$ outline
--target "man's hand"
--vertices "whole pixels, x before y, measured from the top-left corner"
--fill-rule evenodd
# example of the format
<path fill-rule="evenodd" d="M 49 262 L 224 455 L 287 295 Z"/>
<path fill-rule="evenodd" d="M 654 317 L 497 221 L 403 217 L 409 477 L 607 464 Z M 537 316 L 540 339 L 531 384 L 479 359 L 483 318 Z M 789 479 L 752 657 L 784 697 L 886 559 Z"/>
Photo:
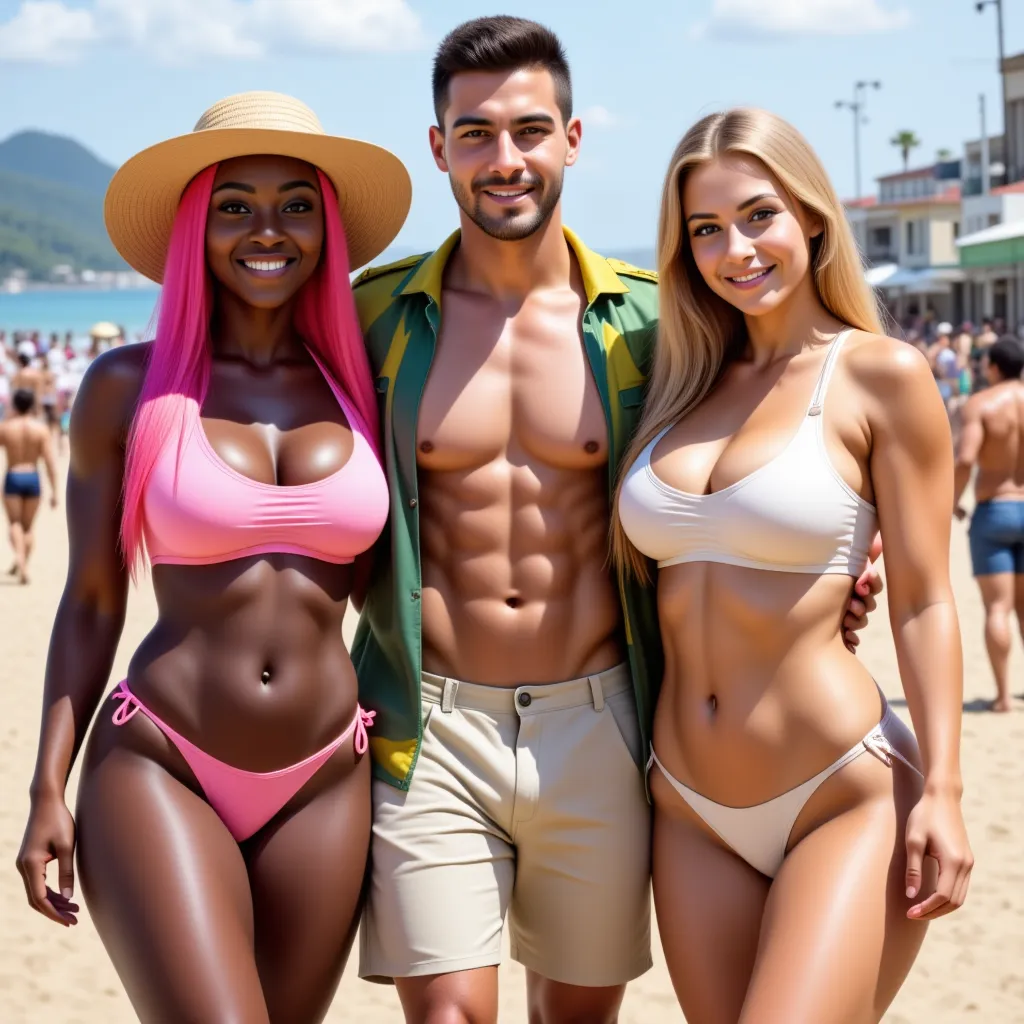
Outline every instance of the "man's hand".
<path fill-rule="evenodd" d="M 958 521 L 962 521 L 966 519 L 968 515 L 967 511 L 959 504 L 954 508 L 953 515 Z"/>
<path fill-rule="evenodd" d="M 884 585 L 875 564 L 882 553 L 882 542 L 880 534 L 876 534 L 869 550 L 869 559 L 868 566 L 856 582 L 843 622 L 844 642 L 851 653 L 856 653 L 856 648 L 860 641 L 857 633 L 868 625 L 868 617 L 877 607 L 876 597 L 882 590 Z"/>

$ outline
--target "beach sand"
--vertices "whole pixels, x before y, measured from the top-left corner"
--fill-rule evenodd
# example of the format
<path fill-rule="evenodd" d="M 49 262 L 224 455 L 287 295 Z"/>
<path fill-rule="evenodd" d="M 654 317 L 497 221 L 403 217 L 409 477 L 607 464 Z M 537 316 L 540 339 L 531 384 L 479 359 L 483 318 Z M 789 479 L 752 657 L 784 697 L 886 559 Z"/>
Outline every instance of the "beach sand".
<path fill-rule="evenodd" d="M 1012 715 L 993 715 L 982 710 L 993 690 L 982 638 L 983 615 L 976 587 L 970 576 L 964 527 L 954 522 L 951 561 L 963 633 L 966 670 L 963 742 L 964 807 L 976 862 L 969 898 L 963 910 L 932 925 L 919 960 L 885 1020 L 894 1024 L 1007 1024 L 1024 1021 L 1024 706 L 1019 699 Z M 38 523 L 38 547 L 31 585 L 19 588 L 7 577 L 0 578 L 0 981 L 0 1021 L 9 1024 L 125 1024 L 136 1019 L 84 908 L 77 929 L 63 930 L 29 909 L 14 862 L 28 811 L 27 793 L 37 741 L 44 663 L 52 621 L 64 582 L 66 545 L 63 510 L 42 509 Z M 402 1020 L 393 988 L 360 982 L 353 954 L 327 1021 L 352 1024 L 386 1024 Z M 655 968 L 629 986 L 621 1018 L 624 1024 L 660 1024 L 683 1019 L 673 994 L 659 946 L 655 943 Z M 884 604 L 875 616 L 862 645 L 862 657 L 902 716 L 907 717 Z M 155 620 L 155 605 L 148 585 L 133 593 L 112 679 L 121 679 L 133 648 Z M 507 962 L 501 969 L 501 1022 L 526 1022 L 523 970 Z M 1024 691 L 1024 664 L 1016 637 L 1012 665 L 1015 694 Z M 72 777 L 68 801 L 71 807 L 77 775 Z"/>

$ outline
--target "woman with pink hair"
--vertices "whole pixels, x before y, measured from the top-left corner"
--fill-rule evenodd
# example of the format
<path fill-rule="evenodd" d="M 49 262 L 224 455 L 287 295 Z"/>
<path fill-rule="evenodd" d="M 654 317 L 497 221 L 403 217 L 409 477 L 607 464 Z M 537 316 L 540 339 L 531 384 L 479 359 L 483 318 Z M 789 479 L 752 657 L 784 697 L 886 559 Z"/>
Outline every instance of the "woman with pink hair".
<path fill-rule="evenodd" d="M 389 498 L 378 457 L 375 397 L 349 285 L 349 269 L 378 255 L 396 235 L 410 206 L 409 177 L 397 157 L 373 145 L 326 135 L 308 107 L 278 93 L 252 93 L 223 100 L 205 113 L 193 132 L 145 150 L 120 169 L 107 192 L 106 219 L 114 243 L 130 265 L 163 284 L 154 342 L 110 350 L 90 367 L 73 408 L 68 493 L 70 571 L 53 630 L 30 815 L 18 862 L 31 906 L 58 924 L 76 924 L 74 851 L 89 910 L 141 1021 L 322 1021 L 344 966 L 355 930 L 370 833 L 370 777 L 366 730 L 373 716 L 359 709 L 355 674 L 342 638 L 342 620 L 367 554 L 386 522 Z M 65 804 L 65 783 L 106 686 L 124 621 L 128 582 L 149 561 L 159 618 L 130 661 L 127 677 L 104 702 L 85 751 L 75 822 Z M 47 887 L 47 863 L 57 860 L 57 890 Z"/>

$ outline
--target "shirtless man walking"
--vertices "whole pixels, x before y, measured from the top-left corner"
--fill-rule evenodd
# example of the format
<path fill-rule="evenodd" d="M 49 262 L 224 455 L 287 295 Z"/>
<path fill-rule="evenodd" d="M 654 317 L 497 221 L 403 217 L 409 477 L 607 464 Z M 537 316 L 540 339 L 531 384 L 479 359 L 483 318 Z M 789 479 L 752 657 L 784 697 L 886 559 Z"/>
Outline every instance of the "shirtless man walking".
<path fill-rule="evenodd" d="M 53 508 L 57 507 L 56 466 L 50 430 L 33 416 L 35 397 L 32 391 L 18 388 L 12 395 L 12 418 L 0 423 L 0 447 L 6 454 L 7 467 L 3 489 L 4 508 L 9 522 L 9 536 L 16 560 L 8 575 L 16 575 L 22 584 L 28 583 L 27 567 L 33 546 L 32 526 L 41 500 L 41 492 L 38 465 L 41 459 L 45 467 L 50 487 L 50 503 Z"/>
<path fill-rule="evenodd" d="M 562 224 L 560 198 L 564 171 L 578 156 L 582 127 L 572 113 L 569 71 L 557 38 L 533 21 L 500 17 L 464 23 L 443 40 L 435 59 L 432 152 L 459 205 L 460 229 L 433 253 L 365 272 L 354 290 L 380 396 L 391 511 L 353 649 L 362 700 L 375 711 L 373 868 L 359 971 L 364 977 L 394 979 L 408 1020 L 414 1024 L 489 1024 L 497 1020 L 497 975 L 504 918 L 509 913 L 512 956 L 526 967 L 531 1022 L 615 1022 L 626 983 L 650 967 L 649 816 L 643 777 L 651 718 L 662 671 L 653 591 L 611 579 L 607 559 L 609 508 L 619 461 L 638 417 L 658 313 L 654 274 L 596 255 Z"/>
<path fill-rule="evenodd" d="M 978 470 L 974 485 L 976 506 L 968 528 L 974 575 L 978 582 L 986 611 L 985 642 L 998 690 L 992 710 L 1005 713 L 1012 709 L 1008 673 L 1011 612 L 1016 612 L 1019 628 L 1024 629 L 1024 383 L 1020 380 L 1024 364 L 1024 347 L 1018 339 L 1006 335 L 987 348 L 982 369 L 991 386 L 971 397 L 962 409 L 962 424 L 956 459 L 954 506 L 958 519 L 966 516 L 960 502 L 976 464 Z"/>

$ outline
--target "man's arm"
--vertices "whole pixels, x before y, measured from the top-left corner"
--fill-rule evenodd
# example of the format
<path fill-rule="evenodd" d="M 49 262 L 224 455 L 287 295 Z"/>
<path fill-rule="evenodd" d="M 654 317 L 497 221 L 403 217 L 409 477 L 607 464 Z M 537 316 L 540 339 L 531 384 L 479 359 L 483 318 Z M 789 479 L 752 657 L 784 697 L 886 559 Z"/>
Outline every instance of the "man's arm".
<path fill-rule="evenodd" d="M 51 431 L 45 426 L 42 430 L 42 449 L 41 453 L 50 487 L 50 506 L 56 508 L 58 504 L 57 473 L 55 455 Z"/>
<path fill-rule="evenodd" d="M 984 440 L 984 428 L 978 399 L 983 396 L 975 396 L 964 405 L 961 414 L 961 430 L 955 458 L 954 475 L 953 513 L 959 519 L 963 519 L 966 514 L 960 504 L 963 494 L 969 483 Z"/>

